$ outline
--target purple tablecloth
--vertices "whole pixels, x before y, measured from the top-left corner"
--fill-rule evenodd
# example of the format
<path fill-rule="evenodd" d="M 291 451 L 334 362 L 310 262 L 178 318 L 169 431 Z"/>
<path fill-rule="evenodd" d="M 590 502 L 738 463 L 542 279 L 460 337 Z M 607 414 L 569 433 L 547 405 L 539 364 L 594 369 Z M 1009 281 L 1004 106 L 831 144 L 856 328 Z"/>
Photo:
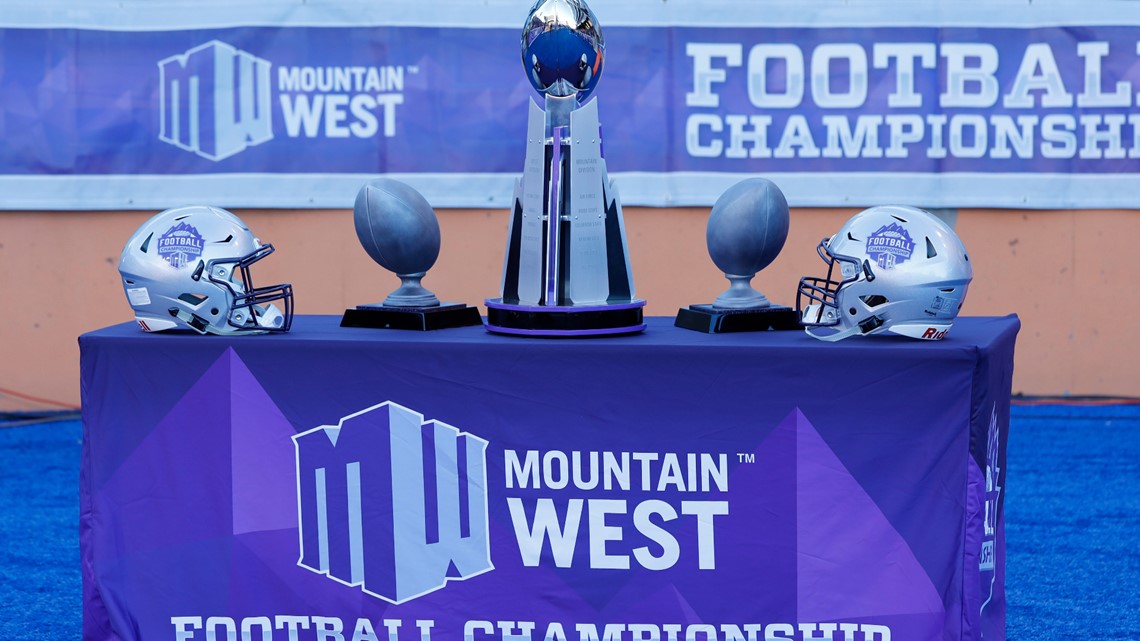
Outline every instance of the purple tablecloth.
<path fill-rule="evenodd" d="M 427 333 L 338 328 L 338 317 L 303 316 L 288 335 L 231 338 L 145 334 L 129 323 L 81 336 L 84 438 L 80 527 L 86 640 L 513 641 L 748 641 L 818 639 L 853 641 L 1003 639 L 1005 610 L 1002 501 L 1016 317 L 959 319 L 945 341 L 929 343 L 887 338 L 824 344 L 797 332 L 708 335 L 673 328 L 671 319 L 653 318 L 642 335 L 594 340 L 534 340 L 491 335 L 478 326 Z"/>

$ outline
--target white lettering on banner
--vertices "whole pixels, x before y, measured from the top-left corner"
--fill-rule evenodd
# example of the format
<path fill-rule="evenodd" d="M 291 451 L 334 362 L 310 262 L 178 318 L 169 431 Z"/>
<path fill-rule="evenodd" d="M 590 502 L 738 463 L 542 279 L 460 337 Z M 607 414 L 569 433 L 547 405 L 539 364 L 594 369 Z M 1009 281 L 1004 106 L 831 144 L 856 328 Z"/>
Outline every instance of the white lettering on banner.
<path fill-rule="evenodd" d="M 1109 42 L 1086 40 L 1065 48 L 1045 42 L 1031 43 L 1005 66 L 1017 65 L 1007 87 L 1000 84 L 998 71 L 1003 63 L 998 47 L 986 42 L 926 42 L 824 43 L 807 50 L 793 43 L 760 43 L 745 51 L 745 43 L 687 43 L 685 51 L 693 66 L 693 90 L 686 94 L 685 152 L 696 158 L 874 158 L 1107 159 L 1140 158 L 1140 119 L 1137 114 L 1053 113 L 1049 111 L 1094 108 L 1126 109 L 1138 104 L 1132 81 L 1109 82 L 1104 76 L 1105 60 L 1111 55 L 1140 55 L 1140 41 L 1133 52 L 1111 51 Z M 746 87 L 749 106 L 763 113 L 734 113 L 723 108 L 720 93 L 732 85 Z M 892 86 L 884 113 L 867 113 L 869 86 Z M 915 81 L 919 71 L 941 68 L 945 74 L 936 91 Z M 1062 78 L 1058 58 L 1083 71 L 1081 78 Z M 994 109 L 1035 111 L 1028 114 L 991 113 Z M 864 113 L 826 113 L 831 110 L 855 110 Z M 821 114 L 805 111 L 805 107 L 825 111 Z M 946 108 L 954 113 L 931 113 Z"/>
<path fill-rule="evenodd" d="M 509 496 L 507 502 L 523 565 L 530 567 L 541 565 L 544 547 L 556 567 L 573 567 L 580 534 L 587 549 L 590 569 L 629 570 L 635 562 L 638 567 L 660 571 L 675 567 L 684 556 L 676 532 L 679 527 L 696 528 L 696 553 L 688 552 L 699 570 L 712 570 L 716 568 L 715 527 L 717 517 L 729 515 L 729 503 L 724 500 L 681 500 L 674 503 L 638 494 L 637 502 L 621 498 L 568 498 L 563 502 L 549 496 L 534 496 L 530 491 L 583 490 L 595 493 L 638 492 L 692 494 L 728 492 L 728 454 L 693 453 L 545 451 L 529 450 L 522 452 L 508 449 L 504 452 L 505 488 L 529 491 L 523 496 Z M 632 536 L 637 537 L 636 546 L 625 543 Z"/>
<path fill-rule="evenodd" d="M 818 105 L 824 108 L 858 108 L 864 104 L 867 94 L 867 59 L 865 51 L 861 46 L 853 44 L 825 44 L 816 47 L 812 54 L 811 68 L 813 94 Z M 833 87 L 833 66 L 838 59 L 845 61 L 847 92 L 836 91 Z"/>
<path fill-rule="evenodd" d="M 382 119 L 384 137 L 394 137 L 396 133 L 396 106 L 403 104 L 403 94 L 360 94 L 350 97 L 342 94 L 316 95 L 283 95 L 279 97 L 287 135 L 294 138 L 303 136 L 311 138 L 321 135 L 332 138 L 369 138 L 376 134 Z M 345 125 L 350 113 L 353 119 Z"/>
<path fill-rule="evenodd" d="M 1102 91 L 1102 59 L 1108 55 L 1109 51 L 1108 42 L 1079 42 L 1077 48 L 1077 54 L 1085 59 L 1084 71 L 1086 79 L 1086 84 L 1081 94 L 1077 96 L 1077 107 L 1127 107 L 1131 105 L 1132 97 L 1132 83 L 1125 81 L 1118 81 L 1112 94 L 1107 94 Z"/>
<path fill-rule="evenodd" d="M 398 66 L 370 67 L 352 66 L 348 67 L 279 67 L 278 72 L 278 86 L 282 117 L 288 137 L 371 138 L 381 131 L 384 137 L 394 137 L 397 131 L 396 108 L 404 103 L 404 88 L 405 68 Z"/>
<path fill-rule="evenodd" d="M 888 106 L 892 108 L 921 107 L 923 103 L 921 94 L 915 91 L 915 70 L 914 61 L 918 60 L 923 68 L 935 68 L 935 45 L 927 43 L 877 43 L 873 49 L 873 66 L 877 69 L 885 69 L 890 67 L 891 61 L 895 60 L 895 78 L 896 90 L 888 95 Z"/>
<path fill-rule="evenodd" d="M 688 119 L 686 129 L 686 151 L 694 157 L 757 158 L 876 158 L 945 157 L 974 158 L 1068 158 L 1079 157 L 1097 159 L 1140 158 L 1140 118 L 1135 114 L 1092 114 L 1080 116 L 1080 120 L 1070 114 L 1026 115 L 1012 116 L 1004 114 L 894 114 L 885 116 L 869 115 L 826 115 L 819 118 L 825 136 L 817 141 L 805 116 L 798 114 L 790 115 L 781 127 L 774 130 L 771 116 L 692 114 Z M 773 139 L 780 141 L 775 147 L 770 144 Z"/>
<path fill-rule="evenodd" d="M 827 143 L 821 155 L 829 158 L 856 157 L 878 158 L 883 155 L 878 142 L 878 130 L 883 120 L 881 116 L 858 116 L 853 132 L 850 126 L 850 121 L 847 117 L 830 115 L 824 116 L 822 120 L 827 129 Z"/>
<path fill-rule="evenodd" d="M 770 116 L 762 115 L 754 115 L 747 117 L 740 115 L 728 115 L 723 119 L 729 126 L 730 135 L 729 137 L 730 143 L 728 148 L 725 152 L 725 156 L 731 158 L 757 157 L 766 158 L 772 156 L 767 144 L 767 132 L 772 120 Z M 747 141 L 748 149 L 744 146 Z"/>
<path fill-rule="evenodd" d="M 993 106 L 997 101 L 999 90 L 995 73 L 998 67 L 998 50 L 990 43 L 943 43 L 940 47 L 941 57 L 945 59 L 947 91 L 940 95 L 939 107 L 960 107 L 987 108 Z"/>
<path fill-rule="evenodd" d="M 686 47 L 686 54 L 694 59 L 694 90 L 686 95 L 686 106 L 719 107 L 719 97 L 712 90 L 713 83 L 723 82 L 727 76 L 726 71 L 722 68 L 715 68 L 712 61 L 717 58 L 724 58 L 726 66 L 736 67 L 741 65 L 741 52 L 739 46 L 731 45 L 689 43 Z"/>
<path fill-rule="evenodd" d="M 644 491 L 708 492 L 713 491 L 728 492 L 728 455 L 690 452 L 680 456 L 676 453 L 591 451 L 587 452 L 550 450 L 543 452 L 536 450 L 519 451 L 508 448 L 504 453 L 507 488 L 538 489 L 563 489 L 571 482 L 576 489 L 593 490 L 600 484 L 605 491 L 617 489 L 627 491 L 632 488 Z"/>
<path fill-rule="evenodd" d="M 628 501 L 607 499 L 568 499 L 561 516 L 552 498 L 539 498 L 533 501 L 533 517 L 528 517 L 523 498 L 510 496 L 507 500 L 523 564 L 533 568 L 541 564 L 543 547 L 549 546 L 556 567 L 572 567 L 584 509 L 588 512 L 587 527 L 590 569 L 630 569 L 629 555 L 608 553 L 607 543 L 625 541 L 626 532 L 622 527 L 607 524 L 607 515 L 629 515 Z M 660 556 L 654 556 L 646 546 L 635 548 L 632 555 L 641 567 L 654 570 L 665 570 L 675 566 L 681 557 L 678 539 L 670 532 L 652 521 L 650 517 L 657 517 L 663 524 L 679 519 L 676 509 L 670 503 L 652 499 L 636 504 L 633 514 L 634 530 L 648 542 L 652 542 L 662 549 Z M 715 517 L 728 515 L 728 501 L 680 501 L 681 516 L 695 516 L 697 539 L 697 568 L 703 570 L 716 569 L 715 544 Z"/>
<path fill-rule="evenodd" d="M 604 622 L 587 622 L 491 620 L 472 619 L 463 622 L 463 641 L 811 641 L 839 639 L 846 641 L 892 641 L 892 629 L 885 625 L 847 622 L 692 623 Z M 247 617 L 239 620 L 226 616 L 172 616 L 175 641 L 300 641 L 416 641 L 410 625 L 405 627 L 409 634 L 401 636 L 402 619 L 345 619 L 329 616 L 269 615 Z M 432 620 L 415 620 L 419 641 L 431 641 L 436 622 Z"/>
<path fill-rule="evenodd" d="M 371 67 L 353 66 L 351 67 L 279 67 L 278 72 L 279 90 L 283 92 L 360 93 L 391 92 L 403 92 L 405 71 L 403 67 L 397 66 Z"/>
<path fill-rule="evenodd" d="M 748 76 L 748 93 L 750 101 L 756 108 L 795 108 L 801 104 L 804 93 L 804 64 L 801 50 L 797 46 L 790 44 L 761 44 L 753 47 L 749 53 Z M 775 69 L 783 68 L 784 89 L 782 93 L 770 91 L 768 69 L 770 65 Z"/>
<path fill-rule="evenodd" d="M 773 156 L 777 158 L 791 158 L 795 157 L 810 158 L 820 157 L 820 152 L 813 139 L 809 125 L 805 117 L 799 114 L 794 114 L 789 117 L 780 140 L 779 144 L 773 152 Z"/>

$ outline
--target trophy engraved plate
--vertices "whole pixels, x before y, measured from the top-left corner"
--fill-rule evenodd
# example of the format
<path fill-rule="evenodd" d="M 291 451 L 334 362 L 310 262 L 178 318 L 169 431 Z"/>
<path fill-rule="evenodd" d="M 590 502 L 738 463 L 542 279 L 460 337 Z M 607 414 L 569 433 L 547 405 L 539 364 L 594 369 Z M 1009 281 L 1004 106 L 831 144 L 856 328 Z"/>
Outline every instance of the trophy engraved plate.
<path fill-rule="evenodd" d="M 532 336 L 599 336 L 636 333 L 645 329 L 642 314 L 645 301 L 635 298 L 622 210 L 602 156 L 602 142 L 597 103 L 586 99 L 598 83 L 604 60 L 604 41 L 595 16 L 583 0 L 539 0 L 532 8 L 522 34 L 522 61 L 531 85 L 544 96 L 544 108 L 531 101 L 528 114 L 526 155 L 521 183 L 517 188 L 509 228 L 500 299 L 488 299 L 487 330 L 499 333 Z"/>
<path fill-rule="evenodd" d="M 545 173 L 545 116 L 541 109 L 532 101 L 529 105 L 526 154 L 522 185 L 522 196 L 521 205 L 522 227 L 521 244 L 518 250 L 519 273 L 518 278 L 518 302 L 528 304 L 537 305 L 541 299 L 544 280 L 543 262 L 545 201 L 544 191 Z"/>
<path fill-rule="evenodd" d="M 605 165 L 601 157 L 597 103 L 593 100 L 571 114 L 571 129 L 574 133 L 570 146 L 572 153 L 570 208 L 569 217 L 570 233 L 569 252 L 569 297 L 577 304 L 593 304 L 606 302 L 609 296 L 608 259 L 606 249 L 606 213 L 602 187 L 602 176 L 605 172 Z"/>

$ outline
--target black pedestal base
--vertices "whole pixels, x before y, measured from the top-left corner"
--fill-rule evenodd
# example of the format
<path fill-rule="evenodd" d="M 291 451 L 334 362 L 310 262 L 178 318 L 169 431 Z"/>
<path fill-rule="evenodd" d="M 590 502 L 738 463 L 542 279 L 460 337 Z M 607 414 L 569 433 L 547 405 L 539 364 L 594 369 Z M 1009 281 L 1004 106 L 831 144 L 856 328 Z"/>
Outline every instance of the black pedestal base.
<path fill-rule="evenodd" d="M 625 335 L 639 333 L 645 329 L 643 314 L 644 300 L 635 300 L 625 303 L 589 306 L 535 306 L 503 303 L 501 299 L 487 299 L 486 304 L 488 309 L 487 330 L 495 333 L 522 336 L 547 337 L 593 337 Z"/>
<path fill-rule="evenodd" d="M 675 322 L 676 327 L 707 333 L 718 333 L 787 330 L 801 330 L 795 310 L 785 306 L 772 306 L 760 309 L 730 310 L 717 309 L 710 305 L 693 305 L 679 310 Z"/>
<path fill-rule="evenodd" d="M 478 308 L 459 303 L 444 303 L 437 307 L 411 308 L 400 308 L 377 306 L 359 306 L 344 313 L 340 326 L 385 329 L 397 329 L 427 331 L 457 327 L 481 325 L 482 321 Z"/>

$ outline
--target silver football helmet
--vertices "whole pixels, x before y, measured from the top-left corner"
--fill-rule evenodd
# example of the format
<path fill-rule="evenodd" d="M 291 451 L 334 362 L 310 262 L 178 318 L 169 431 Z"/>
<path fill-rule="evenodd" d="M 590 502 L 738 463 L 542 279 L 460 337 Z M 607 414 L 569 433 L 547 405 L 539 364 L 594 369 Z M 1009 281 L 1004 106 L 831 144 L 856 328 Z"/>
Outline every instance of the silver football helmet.
<path fill-rule="evenodd" d="M 805 277 L 801 279 L 797 297 L 797 311 L 808 334 L 821 340 L 834 341 L 855 335 L 873 335 L 887 332 L 920 339 L 935 340 L 944 338 L 962 306 L 972 275 L 972 267 L 962 242 L 950 227 L 928 212 L 913 207 L 877 206 L 856 214 L 832 238 L 821 241 L 816 250 L 829 268 L 825 278 Z"/>
<path fill-rule="evenodd" d="M 207 206 L 189 206 L 163 211 L 145 222 L 129 239 L 122 252 L 119 267 L 128 301 L 135 312 L 137 322 L 143 330 L 150 332 L 187 327 L 201 334 L 233 335 L 288 331 L 292 321 L 293 301 L 291 284 L 255 288 L 250 275 L 251 266 L 274 251 L 273 245 L 261 243 L 238 217 L 223 209 Z M 283 301 L 281 310 L 272 301 Z"/>

